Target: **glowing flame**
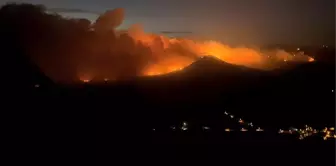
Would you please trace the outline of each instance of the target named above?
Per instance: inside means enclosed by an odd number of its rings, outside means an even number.
[[[46,26],[41,32],[49,32],[43,35],[53,34],[56,28],[59,35],[53,35],[39,39],[28,38],[25,44],[29,48],[28,52],[33,56],[32,58],[47,75],[53,79],[58,80],[66,80],[75,77],[83,82],[98,81],[105,81],[105,77],[116,79],[121,79],[139,76],[149,76],[160,75],[181,70],[194,62],[198,59],[205,56],[213,56],[228,63],[261,69],[272,69],[282,64],[277,62],[298,61],[311,62],[315,60],[302,52],[295,54],[280,50],[263,50],[244,47],[232,47],[218,41],[210,40],[194,40],[183,38],[171,38],[164,36],[155,34],[145,33],[140,25],[133,25],[127,29],[119,29],[122,23],[125,15],[123,9],[116,9],[107,12],[100,16],[91,26],[83,27],[83,31],[79,32],[78,27],[71,19],[51,18],[55,16],[50,15],[51,20],[45,19],[41,19],[58,28]],[[54,46],[48,49],[39,43],[49,43]],[[34,23],[28,25],[31,26],[36,24]],[[28,27],[32,29],[37,27]]]
[[[309,62],[314,62],[316,60],[314,58],[310,57],[308,59]]]
[[[310,57],[305,60],[306,55],[302,52],[297,55],[296,56],[283,50],[263,51],[242,47],[234,48],[214,40],[204,41],[197,41],[197,40],[169,38],[161,35],[147,34],[141,29],[141,26],[132,26],[128,31],[133,40],[145,46],[149,47],[153,55],[151,55],[157,59],[154,63],[149,63],[140,73],[151,76],[164,74],[181,70],[192,63],[197,59],[206,56],[213,56],[220,60],[230,63],[254,68],[265,69],[265,66],[270,66],[272,57],[274,56],[276,60],[289,61],[307,61],[312,62],[314,59]]]

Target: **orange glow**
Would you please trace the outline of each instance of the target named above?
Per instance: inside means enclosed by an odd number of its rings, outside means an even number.
[[[309,62],[314,62],[316,60],[314,58],[310,57],[308,59]]]
[[[108,76],[111,80],[126,79],[131,77],[144,76],[152,76],[165,74],[182,70],[202,57],[207,56],[212,56],[224,62],[237,65],[266,70],[277,68],[277,65],[284,65],[281,62],[297,61],[308,62],[315,60],[301,52],[295,54],[278,49],[270,50],[262,50],[257,48],[239,47],[233,47],[221,42],[212,40],[194,40],[186,38],[173,38],[157,34],[146,33],[140,25],[133,25],[126,29],[121,29],[125,14],[123,9],[118,8],[114,10],[110,10],[106,12],[97,19],[88,30],[77,34],[78,29],[77,25],[73,24],[72,19],[59,18],[55,19],[51,19],[50,25],[54,25],[58,28],[45,29],[40,31],[46,32],[51,31],[45,34],[54,34],[54,29],[56,29],[59,35],[47,37],[39,39],[29,38],[24,45],[27,45],[28,51],[35,63],[52,79],[62,81],[72,81],[75,79],[83,82],[98,81],[107,81],[103,78]],[[40,43],[47,43],[55,46],[49,48]],[[57,40],[52,40],[55,36]],[[198,36],[190,36],[193,38]]]
[[[156,75],[160,75],[173,72],[182,70],[184,67],[190,65],[193,61],[192,59],[188,58],[181,57],[175,56],[177,57],[172,57],[168,59],[162,60],[162,61],[155,64],[148,65],[144,70],[143,73],[143,75],[153,76]]]
[[[189,65],[196,61],[196,60],[205,56],[211,56],[228,63],[261,69],[270,69],[268,68],[274,64],[270,62],[275,60],[282,61],[312,61],[312,58],[306,59],[302,57],[308,57],[302,53],[295,56],[291,53],[286,52],[282,50],[264,51],[243,47],[231,47],[220,42],[211,40],[205,41],[201,41],[182,38],[170,38],[165,36],[154,34],[148,34],[143,31],[141,25],[132,25],[127,31],[117,32],[117,34],[125,33],[138,45],[117,47],[117,50],[123,52],[128,52],[137,56],[141,56],[146,55],[147,59],[146,58],[147,63],[144,67],[139,69],[137,76],[152,76],[161,75],[182,70]],[[148,47],[150,54],[143,50],[141,50]],[[144,55],[140,52],[144,52]],[[93,74],[99,74],[98,72]]]
[[[150,63],[143,69],[142,74],[151,76],[164,74],[181,70],[195,61],[195,60],[204,56],[213,56],[228,63],[245,66],[253,68],[265,69],[265,66],[269,66],[270,62],[269,58],[274,56],[276,60],[289,61],[304,61],[304,57],[308,57],[301,52],[299,55],[295,56],[292,54],[282,50],[262,51],[255,49],[243,47],[231,47],[220,42],[211,40],[205,41],[201,41],[179,38],[169,38],[165,36],[152,34],[146,34],[138,24],[137,26],[132,26],[128,31],[130,36],[136,41],[144,45],[149,47],[153,55],[152,56],[156,59],[155,63]],[[313,59],[309,57],[308,61],[312,61]]]

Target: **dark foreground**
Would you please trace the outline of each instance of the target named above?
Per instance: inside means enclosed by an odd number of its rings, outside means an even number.
[[[107,94],[101,92],[112,88],[101,87],[97,89],[90,86],[76,89],[78,90],[61,89],[45,92],[42,87],[16,96],[16,103],[10,107],[20,109],[14,113],[15,119],[9,124],[16,129],[12,131],[11,140],[15,142],[12,150],[21,152],[25,160],[40,165],[59,163],[60,164],[83,164],[94,163],[88,165],[110,165],[119,163],[130,164],[148,163],[155,165],[169,164],[180,165],[197,165],[212,164],[212,162],[229,163],[244,165],[251,162],[262,163],[268,163],[267,160],[289,162],[294,160],[303,163],[310,163],[306,158],[328,158],[333,153],[335,146],[335,141],[324,141],[320,138],[309,138],[305,140],[299,140],[295,137],[289,136],[282,136],[277,133],[277,126],[286,126],[293,118],[284,119],[282,123],[276,123],[276,125],[266,125],[267,120],[258,120],[268,117],[250,116],[245,117],[264,128],[265,132],[224,132],[225,127],[240,129],[236,122],[224,117],[223,111],[228,109],[224,103],[207,101],[203,103],[193,102],[187,104],[177,103],[170,103],[150,102],[133,89],[129,87],[120,86],[115,90]],[[182,121],[187,121],[191,127],[186,131],[177,130],[173,132],[170,127],[174,125],[179,126]],[[307,120],[314,121],[313,116],[305,116],[296,123],[303,124]],[[211,127],[210,131],[202,131],[203,124]],[[229,111],[245,118],[243,112]],[[299,114],[292,113],[294,117],[300,117]],[[281,122],[281,118],[275,122]],[[234,110],[233,106],[228,108]]]

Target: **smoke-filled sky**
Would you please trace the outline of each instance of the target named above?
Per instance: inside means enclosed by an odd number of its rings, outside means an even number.
[[[232,0],[133,0],[31,0],[18,0],[17,2],[25,2],[37,4],[45,4],[48,8],[71,9],[81,9],[82,11],[68,11],[65,15],[72,17],[85,17],[93,21],[97,16],[93,14],[85,13],[84,11],[90,11],[102,13],[108,9],[120,7],[126,9],[126,20],[123,26],[127,27],[132,24],[137,23],[141,23],[146,31],[152,32],[165,31],[192,31],[194,36],[210,39],[220,40],[232,44],[292,44],[315,45],[328,44],[333,45],[335,36],[335,0]],[[11,1],[0,0],[0,3],[15,2]]]

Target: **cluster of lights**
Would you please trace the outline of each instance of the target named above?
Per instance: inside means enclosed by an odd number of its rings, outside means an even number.
[[[264,131],[263,129],[259,127],[255,129],[253,123],[251,122],[245,122],[242,118],[238,118],[237,120],[240,125],[246,126],[250,128],[252,128],[252,130],[254,130],[258,132]],[[225,115],[232,119],[235,119],[235,116],[234,115],[229,113],[225,111],[224,114]],[[240,129],[240,131],[245,132],[249,130],[247,129],[243,127],[243,128]],[[230,131],[232,131],[231,129]]]
[[[304,129],[299,129],[298,134],[299,132],[299,139],[301,140],[306,138],[307,137],[317,134],[319,132],[315,129],[314,129],[311,127],[307,125],[306,124]]]
[[[335,128],[333,127],[329,127],[331,128],[326,127],[322,130],[315,129],[307,125],[302,129],[300,129],[292,127],[287,130],[280,129],[278,132],[280,134],[289,134],[298,135],[298,139],[302,140],[308,137],[322,135],[323,139],[326,140],[333,138],[336,139]],[[239,131],[242,132],[253,131],[262,132],[265,130],[259,127],[255,128],[252,122],[246,122],[241,118],[235,118],[235,115],[231,114],[226,111],[225,110],[224,115],[229,117],[231,119],[236,120],[239,124],[243,126]],[[185,120],[181,125],[180,130],[184,131],[188,130],[188,124]],[[203,131],[211,130],[210,129],[210,127],[206,126],[202,126]],[[229,128],[225,128],[224,131],[227,132],[231,132],[236,130],[234,130]],[[171,128],[174,132],[176,130],[176,126],[171,126]],[[248,130],[249,127],[252,130]]]
[[[321,135],[322,132],[322,135],[324,140],[329,140],[327,139],[335,138],[336,139],[335,129],[334,127],[328,128],[326,127],[322,130],[318,130],[311,127],[307,125],[302,129],[294,128],[292,127],[287,130],[280,129],[278,132],[280,134],[293,134],[298,135],[298,139],[302,140],[308,137],[312,136]],[[255,128],[254,127],[252,122],[246,123],[242,118],[238,118],[237,121],[240,125],[243,125],[253,129],[251,130],[247,130],[249,129],[243,127],[238,131],[242,132],[253,131],[259,132],[263,132],[265,130],[259,127]],[[180,127],[180,130],[185,131],[189,130],[188,129],[188,124],[185,120]],[[234,119],[235,116],[227,112],[224,112],[225,115],[232,119]],[[202,126],[203,131],[211,130],[210,129],[210,127],[206,126]],[[227,132],[231,132],[235,130],[228,128],[227,128],[223,131]],[[177,128],[174,126],[169,127],[175,132]],[[155,129],[152,130],[155,131]]]
[[[332,138],[336,139],[336,135],[334,131],[335,131],[334,127],[329,128],[325,127],[322,131],[323,134],[324,132],[323,139],[326,140],[330,138]]]
[[[181,130],[185,131],[188,130],[188,126],[187,122],[183,122],[181,128]]]
[[[329,128],[327,127],[326,127],[322,130],[318,130],[311,127],[307,125],[305,125],[305,127],[303,129],[291,128],[288,130],[284,130],[280,129],[279,132],[281,134],[294,134],[299,136],[297,137],[301,140],[302,140],[308,137],[312,136],[321,135],[321,132],[324,140],[327,140],[331,138],[336,138],[335,132],[334,131],[334,127]]]
[[[239,124],[244,126],[247,127],[251,128],[251,130],[249,130],[246,128],[242,127],[239,131],[244,132],[251,131],[262,132],[265,130],[259,127],[255,128],[252,122],[245,122],[242,118],[238,118],[237,120]],[[183,131],[186,131],[190,128],[188,128],[188,124],[185,120],[179,128],[179,129]],[[229,118],[234,119],[235,116],[234,115],[227,113],[229,112],[224,112],[225,115],[229,116]],[[209,128],[211,127],[206,126],[202,126],[202,130],[206,131],[211,129]],[[236,131],[230,128],[225,128],[224,130],[225,132],[229,132]],[[174,126],[170,126],[170,129],[174,131],[176,131],[177,128]],[[156,131],[154,128],[153,131]]]
[[[248,126],[254,130],[248,130],[248,129],[243,127],[239,130],[236,131],[238,131],[242,132],[253,131],[261,132],[265,130],[259,127],[255,129],[253,128],[253,124],[252,122],[248,123],[245,123],[243,119],[239,118],[238,123],[242,125]],[[188,124],[186,121],[183,121],[181,126],[178,128],[182,131],[187,131],[189,129]],[[211,129],[209,126],[202,126],[202,130],[205,131],[207,131]],[[229,128],[225,128],[224,131],[227,132],[231,132],[236,130],[233,129]],[[175,126],[170,126],[170,128],[172,131],[176,131],[177,127]],[[233,118],[235,116],[233,115],[229,115],[226,111],[225,114],[226,114]],[[154,128],[153,131],[156,131]]]
[[[331,128],[326,127],[322,130],[318,130],[311,127],[307,125],[304,125],[306,126],[302,129],[294,128],[292,127],[287,130],[280,129],[278,132],[279,134],[283,134],[298,135],[298,139],[302,140],[308,137],[312,136],[321,135],[322,133],[323,140],[325,140],[332,139],[332,138],[336,139],[335,128],[333,127],[329,127]],[[188,124],[185,120],[180,127],[181,132],[182,131],[186,131],[190,128],[188,128]],[[252,131],[260,132],[262,132],[265,130],[259,127]],[[239,130],[240,132],[244,132],[251,131],[244,127]],[[204,126],[202,127],[203,131],[207,131],[210,130],[210,127],[206,126]],[[234,130],[229,128],[225,128],[224,132],[231,132],[236,130]],[[170,126],[171,130],[176,131],[177,128],[174,126]],[[241,124],[245,122],[241,119],[240,118],[238,122]],[[247,124],[252,127],[252,123]],[[157,131],[156,130],[154,127],[153,131]]]
[[[88,79],[81,80],[85,83],[89,83],[91,81],[89,79]]]
[[[329,127],[331,128],[326,127],[322,130],[318,130],[311,127],[307,125],[302,129],[294,128],[292,127],[287,130],[280,129],[278,132],[280,134],[291,134],[298,135],[298,139],[302,140],[306,138],[311,136],[322,135],[324,141],[325,140],[332,139],[332,138],[336,139],[335,128],[333,127]],[[259,127],[255,129],[252,122],[247,123],[241,118],[239,118],[235,119],[235,116],[225,111],[224,114],[225,115],[229,117],[231,119],[237,120],[237,122],[241,125],[246,126],[253,129],[251,130],[253,131],[262,132],[265,130]],[[183,132],[184,131],[188,130],[188,126],[187,122],[184,121],[181,126],[180,128]],[[251,131],[246,128],[243,127],[238,131],[243,132]],[[205,131],[210,130],[210,127],[206,126],[204,126],[201,128]],[[231,132],[235,130],[228,128],[227,128],[223,131],[227,132]],[[174,132],[176,130],[176,126],[171,126],[171,128]]]

